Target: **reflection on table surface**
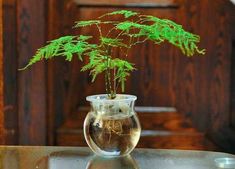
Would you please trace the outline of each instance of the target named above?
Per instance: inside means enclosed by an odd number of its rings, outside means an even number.
[[[122,168],[129,169],[139,169],[137,162],[129,155],[129,156],[122,157],[116,158],[107,158],[96,156],[91,159],[88,163],[86,167],[86,169],[110,169],[108,168],[114,169],[118,169]]]
[[[26,146],[18,147],[11,147],[4,146],[0,147],[1,169],[207,169],[230,168],[235,168],[235,156],[230,154],[213,152],[199,151],[168,150],[148,149],[137,149],[133,151],[130,156],[128,156],[117,158],[105,158],[94,155],[88,148],[74,147],[24,147]]]

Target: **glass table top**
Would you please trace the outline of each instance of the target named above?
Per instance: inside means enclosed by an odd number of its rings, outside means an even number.
[[[104,158],[94,155],[88,148],[78,147],[50,147],[42,146],[44,147],[28,146],[0,146],[0,154],[1,162],[0,169],[210,169],[227,168],[231,168],[235,169],[235,156],[231,154],[204,151],[174,150],[152,149],[135,149],[131,154],[131,155],[119,158]]]

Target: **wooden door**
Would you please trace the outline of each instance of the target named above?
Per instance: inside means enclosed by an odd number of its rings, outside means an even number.
[[[190,1],[184,0],[156,0],[152,1],[144,0],[123,0],[117,1],[113,0],[109,1],[104,0],[100,1],[88,0],[49,0],[49,39],[53,39],[63,35],[70,35],[76,33],[86,33],[96,35],[92,29],[77,31],[71,28],[77,20],[93,19],[106,12],[118,9],[126,9],[135,10],[147,14],[155,15],[161,18],[166,18],[174,20],[181,24],[188,30],[200,35],[202,40],[201,46],[207,50],[206,57],[196,57],[189,59],[185,57],[174,47],[168,44],[164,44],[160,46],[156,46],[150,43],[139,46],[131,51],[129,59],[136,64],[138,70],[128,79],[126,93],[134,94],[138,96],[138,100],[137,105],[146,106],[167,106],[176,107],[178,111],[191,118],[196,126],[203,131],[215,131],[228,123],[229,117],[231,71],[230,69],[231,63],[231,41],[229,27],[233,24],[228,21],[234,15],[230,15],[234,9],[228,1],[216,1],[212,3],[208,0],[199,1],[195,0]],[[87,105],[85,96],[104,92],[103,80],[101,76],[93,85],[87,73],[80,73],[81,63],[75,60],[71,63],[67,63],[61,59],[48,63],[48,79],[49,95],[50,133],[62,123],[64,119],[70,116],[81,106]]]
[[[3,55],[4,53],[3,62],[1,59],[1,64],[3,64],[3,77],[1,73],[4,91],[4,97],[0,100],[4,102],[4,121],[6,130],[7,138],[6,144],[42,145],[46,145],[46,97],[45,68],[44,63],[40,63],[25,71],[18,71],[18,69],[23,67],[28,61],[30,57],[34,54],[35,50],[45,43],[45,25],[46,13],[45,11],[46,5],[45,1],[30,0],[4,0],[3,5]]]
[[[176,102],[176,91],[174,91],[176,76],[175,72],[176,67],[175,62],[177,62],[177,56],[180,55],[178,50],[166,43],[162,47],[149,43],[142,45],[140,45],[131,50],[128,59],[136,65],[137,69],[128,80],[125,93],[137,95],[138,98],[137,105],[146,106],[175,106]],[[151,14],[162,18],[166,18],[183,23],[183,20],[177,20],[181,14],[179,2],[171,0],[163,1],[156,0],[149,3],[149,1],[140,1],[136,0],[106,1],[79,0],[75,1],[56,1],[50,0],[49,20],[50,24],[49,33],[49,39],[53,39],[62,35],[72,35],[78,33],[82,33],[95,36],[96,37],[97,31],[94,31],[94,28],[84,29],[77,31],[71,28],[76,20],[85,20],[94,19],[103,14],[114,10],[123,9],[135,10],[144,14]],[[77,111],[80,106],[88,105],[84,98],[89,95],[103,93],[105,92],[103,80],[102,76],[98,78],[96,82],[93,85],[89,76],[89,72],[81,73],[80,69],[82,65],[76,58],[70,63],[64,62],[62,58],[52,61],[48,64],[49,73],[49,90],[52,95],[50,95],[50,113],[55,112],[54,117],[58,117],[55,126],[61,123],[62,118],[68,116],[72,113]]]
[[[172,19],[183,25],[186,29],[200,35],[202,40],[201,47],[206,48],[207,52],[205,57],[196,57],[189,59],[183,56],[178,49],[165,43],[160,46],[156,46],[150,43],[139,46],[131,51],[129,59],[136,64],[138,70],[128,79],[126,93],[138,95],[137,105],[146,106],[174,106],[181,113],[192,119],[196,127],[212,135],[229,136],[234,135],[235,118],[234,111],[234,39],[235,8],[230,1],[210,0],[121,0],[101,0],[97,1],[91,0],[40,0],[4,0],[3,4],[4,12],[3,21],[4,55],[2,59],[5,65],[0,67],[0,78],[3,78],[3,85],[0,84],[0,96],[5,99],[0,99],[4,112],[0,113],[1,117],[0,130],[6,130],[3,136],[8,144],[47,144],[47,133],[49,140],[49,144],[53,144],[57,128],[80,107],[86,105],[85,96],[104,92],[103,80],[101,76],[95,84],[91,83],[88,73],[80,73],[79,69],[82,64],[75,60],[71,63],[65,62],[62,58],[47,62],[49,64],[41,63],[24,72],[20,72],[16,69],[24,66],[33,53],[48,40],[56,38],[62,35],[69,35],[77,33],[87,33],[96,34],[91,30],[76,31],[71,28],[76,20],[93,19],[106,12],[118,9],[128,9],[167,18]],[[231,132],[227,133],[220,129],[230,128]],[[231,144],[235,141],[227,139]]]

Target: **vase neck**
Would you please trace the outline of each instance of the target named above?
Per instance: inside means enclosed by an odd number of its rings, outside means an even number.
[[[125,95],[121,95],[115,99],[109,100],[111,99],[107,99],[97,96],[96,97],[89,100],[91,105],[91,111],[95,113],[95,114],[111,116],[123,116],[130,115],[134,113],[134,107],[136,98],[135,96]]]

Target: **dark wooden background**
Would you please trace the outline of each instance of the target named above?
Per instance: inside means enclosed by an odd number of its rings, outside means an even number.
[[[86,105],[85,96],[104,92],[102,77],[93,85],[87,73],[80,73],[79,69],[81,65],[75,58],[72,63],[67,63],[61,58],[47,62],[42,62],[23,72],[18,72],[17,68],[23,67],[36,50],[47,41],[63,35],[71,35],[77,32],[71,28],[76,20],[93,19],[105,12],[124,8],[139,11],[143,13],[155,15],[161,18],[171,19],[181,24],[188,30],[201,36],[201,47],[207,50],[206,56],[196,56],[190,59],[183,56],[179,50],[168,44],[158,46],[148,43],[133,49],[130,54],[130,61],[134,62],[138,69],[128,80],[126,93],[138,95],[137,105],[146,106],[165,106],[176,107],[178,111],[192,120],[194,125],[200,130],[207,133],[210,137],[226,148],[230,148],[235,142],[235,27],[235,6],[228,0],[151,0],[122,0],[118,1],[112,0],[102,0],[98,1],[90,0],[4,0],[3,5],[3,48],[4,56],[3,60],[4,68],[4,106],[5,128],[8,132],[6,144],[54,145],[55,131],[65,120],[81,106]],[[95,35],[95,31],[89,30],[81,30],[81,32]]]

